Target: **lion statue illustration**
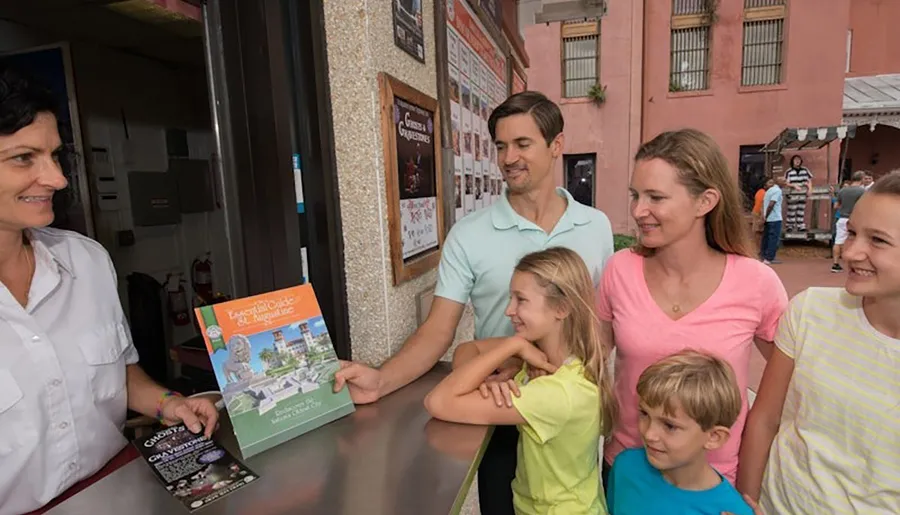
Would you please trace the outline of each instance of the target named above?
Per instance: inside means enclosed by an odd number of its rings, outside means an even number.
[[[222,365],[222,370],[228,384],[234,383],[253,378],[253,372],[249,364],[251,357],[251,347],[249,339],[245,336],[240,334],[236,334],[230,338],[227,344],[229,355]]]

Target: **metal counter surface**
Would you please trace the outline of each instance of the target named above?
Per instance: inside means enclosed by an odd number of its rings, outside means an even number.
[[[423,407],[423,398],[449,371],[447,364],[441,363],[418,380],[372,405],[358,406],[355,413],[245,460],[246,465],[260,476],[259,480],[195,512],[200,515],[259,515],[290,514],[445,515],[459,512],[485,448],[491,428],[447,423],[431,419]],[[143,459],[138,458],[47,513],[51,515],[151,515],[189,513],[186,509],[168,493]],[[223,418],[215,438],[236,456],[241,457],[224,411]]]

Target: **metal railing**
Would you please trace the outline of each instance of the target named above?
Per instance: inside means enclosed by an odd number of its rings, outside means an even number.
[[[671,34],[670,80],[669,91],[691,91],[708,89],[709,66],[710,26],[697,26],[679,29],[672,29]]]
[[[749,21],[744,22],[742,72],[742,85],[747,86],[779,84],[782,80],[783,49],[784,35],[784,19],[773,19],[771,20]]]
[[[587,96],[588,90],[598,82],[598,76],[599,34],[584,36],[563,38],[563,95],[570,98]]]

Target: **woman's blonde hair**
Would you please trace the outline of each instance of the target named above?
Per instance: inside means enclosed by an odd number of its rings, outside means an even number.
[[[586,265],[578,254],[568,248],[554,247],[526,255],[521,259],[515,268],[516,272],[529,273],[544,290],[545,298],[551,307],[564,309],[568,314],[563,321],[563,339],[571,355],[581,360],[584,365],[586,377],[598,386],[600,395],[600,406],[601,430],[604,435],[610,433],[618,412],[607,362],[612,343],[602,341],[599,320],[595,312],[593,283]]]
[[[704,224],[707,244],[712,248],[722,252],[750,257],[751,253],[738,185],[723,153],[714,140],[703,132],[693,129],[684,129],[662,133],[640,147],[635,156],[635,161],[646,161],[654,159],[661,159],[676,169],[680,183],[686,187],[691,195],[698,196],[708,189],[715,189],[720,195],[719,203],[705,216]],[[642,246],[639,241],[634,250],[639,254],[646,257],[652,256],[656,250]]]

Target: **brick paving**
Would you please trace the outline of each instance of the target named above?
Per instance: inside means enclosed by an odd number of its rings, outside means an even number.
[[[824,258],[797,258],[785,257],[783,262],[772,266],[782,280],[789,296],[792,297],[811,286],[831,286],[838,287],[843,286],[846,276],[846,272],[835,274],[830,271],[831,260]],[[749,381],[750,388],[755,391],[761,378],[765,363],[758,351],[754,348],[751,358]]]

